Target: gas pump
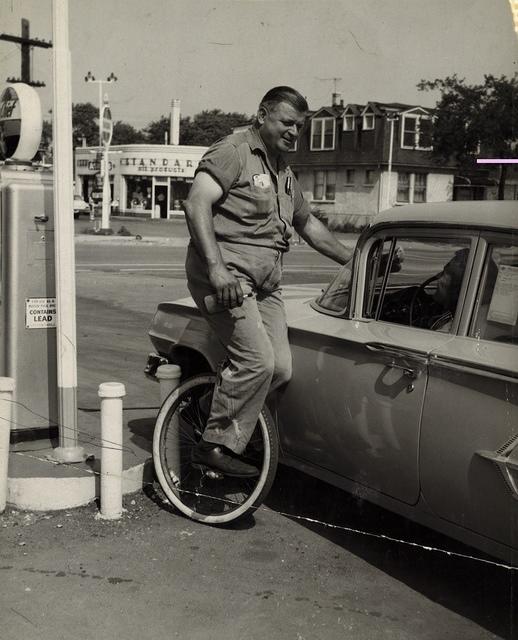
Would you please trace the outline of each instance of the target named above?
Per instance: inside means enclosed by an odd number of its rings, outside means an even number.
[[[0,375],[14,378],[16,384],[13,399],[11,431],[26,432],[30,430],[50,430],[58,424],[57,364],[56,349],[56,281],[55,277],[53,179],[52,172],[31,163],[40,145],[42,123],[41,108],[38,93],[31,87],[21,83],[15,83],[6,87],[0,96],[0,151],[4,161],[0,168],[0,265]]]

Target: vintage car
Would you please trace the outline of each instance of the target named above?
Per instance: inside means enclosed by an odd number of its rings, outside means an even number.
[[[406,205],[380,213],[358,239],[352,262],[340,269],[325,290],[313,295],[304,287],[284,288],[294,369],[293,380],[268,401],[277,425],[283,462],[504,560],[516,563],[518,558],[518,208],[516,203],[481,201]],[[152,374],[158,363],[178,363],[186,376],[215,369],[224,353],[190,298],[159,304],[149,334],[157,353],[149,357],[147,371]]]
[[[74,194],[73,198],[74,218],[77,219],[81,213],[87,214],[90,212],[90,208],[88,204],[80,195]]]

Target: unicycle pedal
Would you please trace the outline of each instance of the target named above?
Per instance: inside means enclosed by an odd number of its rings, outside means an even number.
[[[205,465],[194,463],[192,463],[192,467],[200,471],[204,477],[206,477],[211,480],[224,480],[225,474],[220,471],[210,468]]]

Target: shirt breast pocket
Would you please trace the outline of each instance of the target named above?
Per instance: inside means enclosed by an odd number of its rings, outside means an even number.
[[[271,187],[267,187],[251,186],[251,204],[254,210],[252,213],[260,216],[264,216],[274,211],[275,207],[275,201],[274,194]]]

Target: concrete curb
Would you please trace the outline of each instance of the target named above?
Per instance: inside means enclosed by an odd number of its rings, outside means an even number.
[[[186,247],[189,242],[189,238],[181,237],[176,238],[172,237],[145,236],[138,240],[135,236],[117,236],[119,235],[106,236],[90,234],[80,234],[75,236],[75,244],[82,244],[122,245],[131,246],[137,246],[155,244],[176,247]]]
[[[7,504],[25,511],[48,511],[68,509],[84,506],[99,498],[100,477],[98,471],[89,470],[87,475],[77,475],[69,477],[20,477],[8,478],[7,491]],[[145,486],[153,480],[154,469],[153,471],[152,457],[147,460],[123,471],[122,486],[123,495],[132,494],[143,490]],[[73,464],[69,466],[73,471]]]

